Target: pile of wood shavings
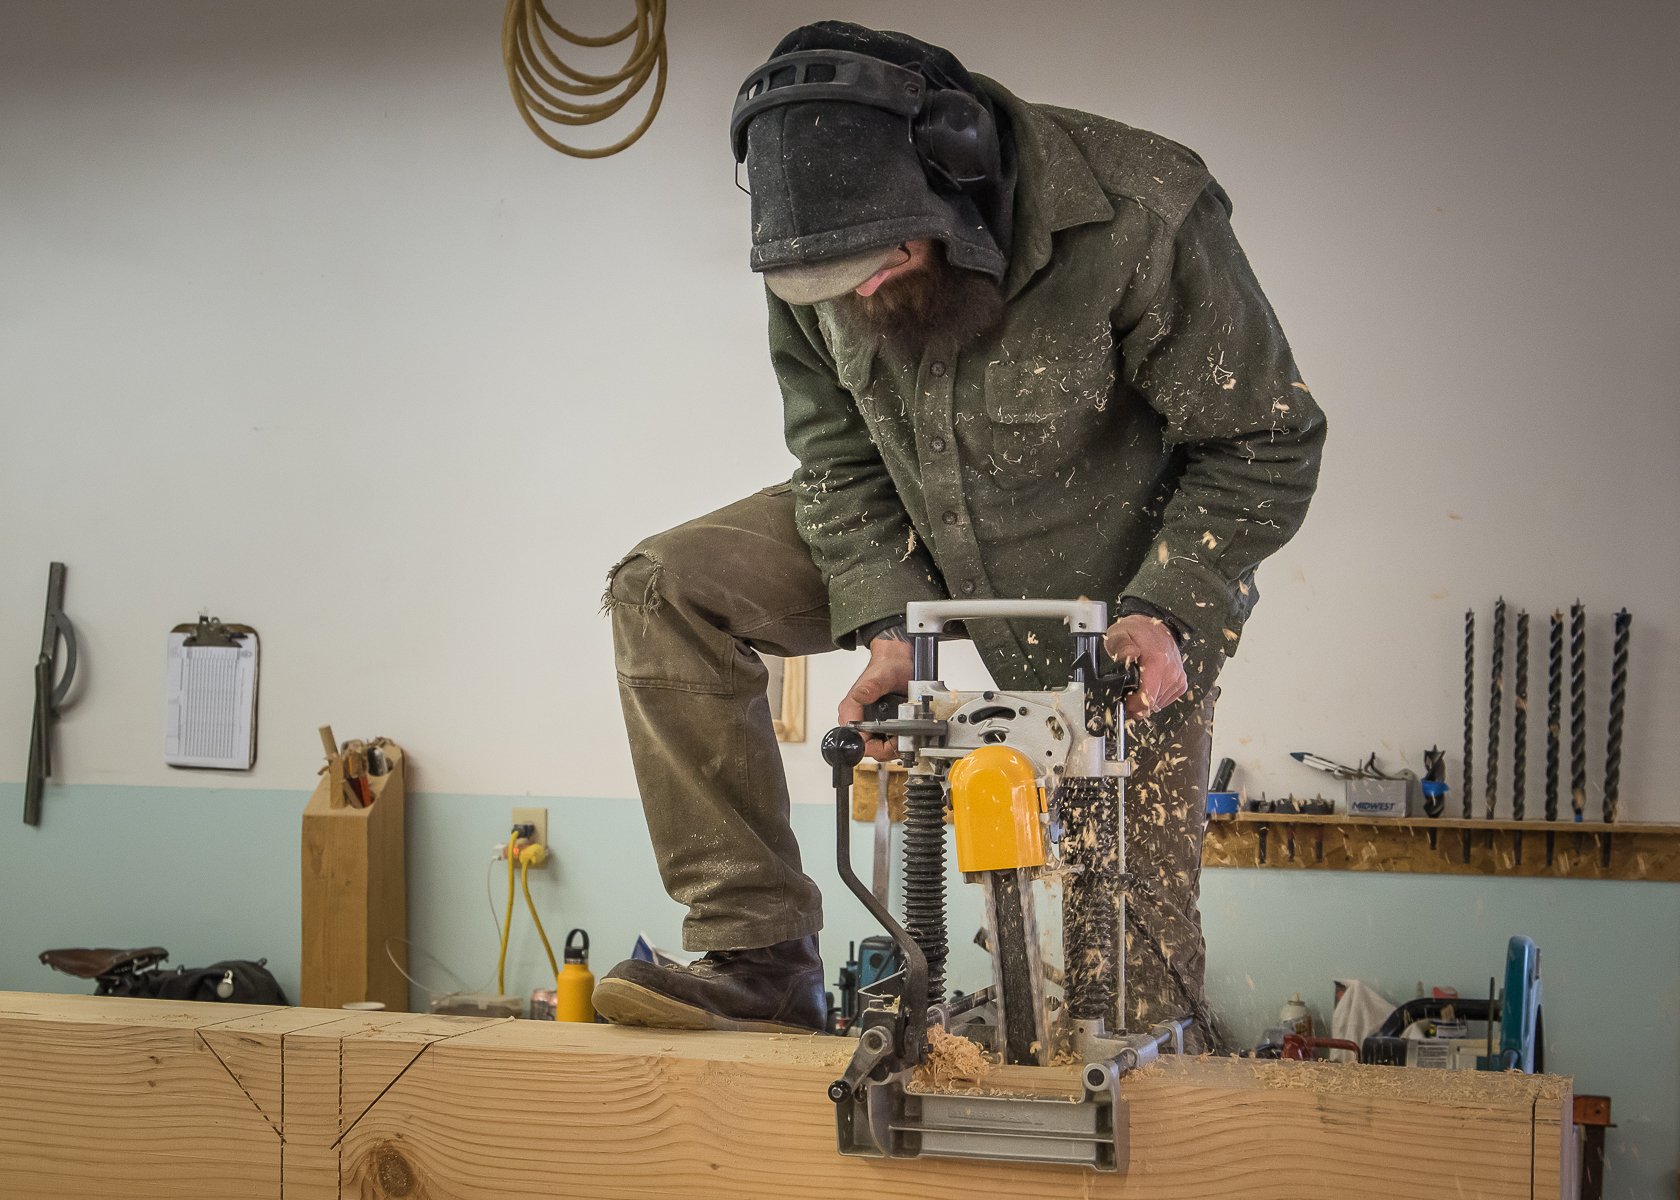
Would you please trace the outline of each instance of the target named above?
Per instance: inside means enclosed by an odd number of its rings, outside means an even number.
[[[912,1079],[913,1086],[920,1090],[943,1091],[958,1087],[976,1087],[991,1071],[994,1064],[976,1043],[964,1037],[952,1034],[940,1026],[932,1026],[928,1032],[929,1053],[916,1067]]]

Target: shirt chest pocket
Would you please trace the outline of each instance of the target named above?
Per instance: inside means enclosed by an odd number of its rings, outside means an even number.
[[[1108,407],[1114,388],[1114,364],[1112,354],[1095,353],[1063,357],[1036,355],[995,361],[987,364],[983,399],[989,457],[987,465],[995,483],[1004,488],[1025,487],[1066,473],[1080,457]]]

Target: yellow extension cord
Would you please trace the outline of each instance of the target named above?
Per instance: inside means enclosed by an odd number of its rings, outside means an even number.
[[[508,893],[497,967],[497,993],[505,996],[505,966],[512,925],[515,875],[514,870],[516,861],[519,869],[518,879],[527,906],[550,964],[552,977],[558,979],[559,967],[529,890],[528,873],[531,866],[541,864],[547,857],[547,847],[534,843],[519,848],[517,829],[511,833],[507,849],[508,871]]]
[[[576,34],[560,24],[548,13],[545,0],[509,0],[503,21],[502,50],[514,102],[526,124],[539,139],[557,151],[578,158],[603,158],[623,150],[639,139],[652,122],[662,103],[667,77],[667,49],[665,33],[666,0],[635,0],[636,14],[628,24],[614,33],[599,38]],[[607,147],[588,149],[565,144],[547,131],[538,120],[574,127],[594,124],[617,114],[658,69],[651,105],[638,125],[622,139]],[[635,39],[623,66],[608,75],[592,75],[565,64],[548,40],[550,33],[575,46],[597,48],[615,45],[634,34]],[[600,100],[571,98],[598,97],[622,87],[619,93]]]

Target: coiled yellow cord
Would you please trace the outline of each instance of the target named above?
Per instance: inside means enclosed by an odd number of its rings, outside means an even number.
[[[628,24],[615,33],[600,37],[579,36],[558,23],[547,11],[545,0],[509,0],[503,23],[502,46],[510,87],[517,108],[531,131],[549,147],[575,158],[602,158],[616,153],[635,143],[650,126],[662,103],[667,77],[667,50],[665,34],[666,0],[635,0],[636,14]],[[602,148],[585,149],[563,143],[544,129],[537,118],[566,126],[592,125],[618,113],[657,69],[657,76],[651,104],[639,124],[620,141]],[[550,32],[574,46],[596,48],[614,45],[635,34],[635,40],[621,69],[606,75],[590,75],[564,63],[548,41]],[[603,100],[582,103],[566,97],[596,97],[622,86],[622,92]]]

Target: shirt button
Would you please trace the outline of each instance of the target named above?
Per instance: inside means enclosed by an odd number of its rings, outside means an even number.
[[[945,525],[953,525],[957,523],[958,519],[958,515],[953,511],[947,511],[942,514],[942,520]]]
[[[944,438],[936,436],[931,439],[929,445],[931,450],[936,453],[943,452],[946,448],[946,442]]]
[[[946,372],[946,365],[942,362],[936,361],[931,365],[930,370],[935,377],[943,377]]]
[[[972,595],[976,588],[974,581],[970,580],[964,580],[960,586],[961,592],[965,595]]]

